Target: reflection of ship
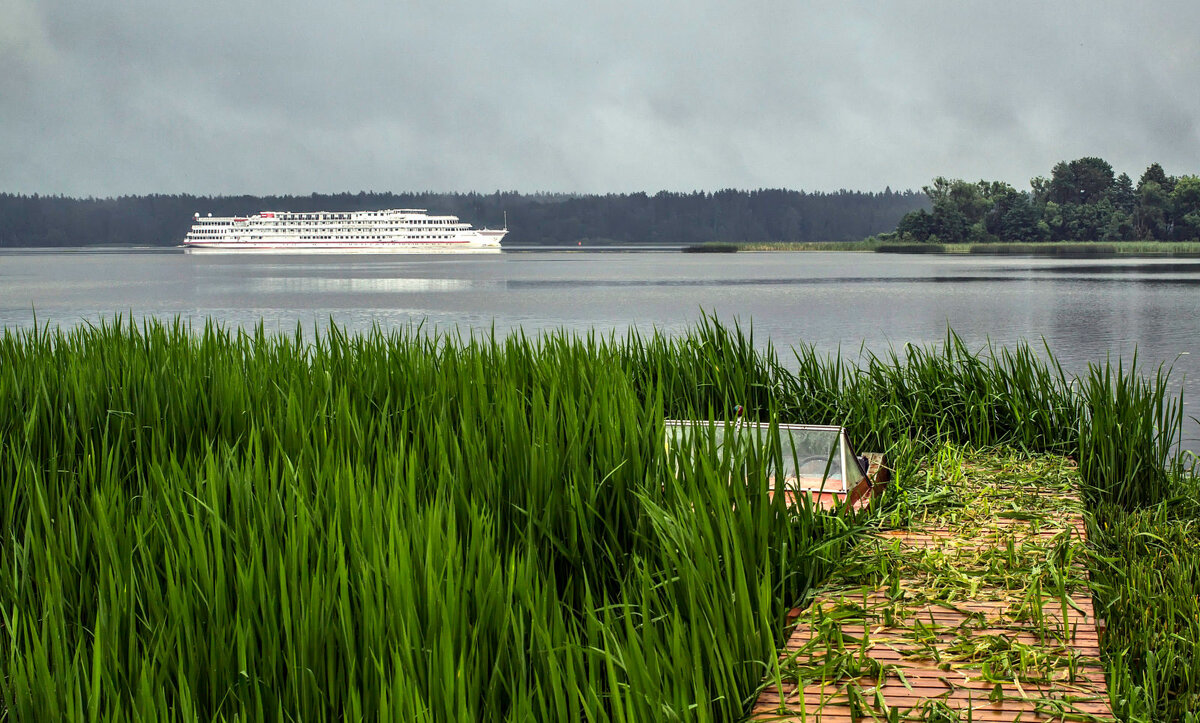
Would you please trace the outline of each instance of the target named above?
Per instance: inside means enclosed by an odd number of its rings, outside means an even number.
[[[192,226],[183,243],[184,248],[259,251],[397,252],[500,251],[500,242],[508,230],[474,229],[454,216],[429,216],[421,208],[373,211],[292,213],[288,212],[266,212],[244,217],[202,217],[197,212]]]

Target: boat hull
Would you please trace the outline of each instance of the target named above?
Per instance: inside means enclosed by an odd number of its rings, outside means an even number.
[[[473,254],[494,254],[502,252],[499,245],[481,245],[465,243],[444,244],[400,242],[392,243],[290,243],[286,244],[249,242],[186,242],[180,246],[188,253],[239,253],[286,254],[441,254],[450,253]]]
[[[498,253],[507,229],[476,229],[452,215],[429,215],[422,209],[389,209],[374,211],[312,212],[265,211],[251,216],[203,217],[197,212],[191,228],[181,246],[188,251],[217,251],[233,253],[359,253],[384,254]]]

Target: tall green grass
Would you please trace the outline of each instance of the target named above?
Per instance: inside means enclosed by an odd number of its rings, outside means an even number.
[[[1139,375],[1136,351],[1128,371],[1121,361],[1106,360],[1103,365],[1090,365],[1088,375],[1080,381],[1084,412],[1078,443],[1078,456],[1087,491],[1094,501],[1106,501],[1129,507],[1149,505],[1169,499],[1178,470],[1172,469],[1176,442],[1182,435],[1182,398],[1168,396],[1168,373],[1160,366],[1153,377]]]
[[[639,389],[662,386],[667,415],[727,416],[740,404],[750,418],[766,421],[843,424],[862,448],[886,451],[897,445],[945,438],[983,446],[1010,444],[1041,451],[1074,451],[1085,407],[1075,381],[1064,372],[1047,349],[1037,353],[1030,345],[973,350],[951,330],[941,345],[911,346],[878,354],[865,350],[859,360],[827,355],[808,344],[793,348],[790,368],[769,342],[758,352],[752,330],[725,326],[711,316],[703,316],[688,333],[674,339],[657,334],[645,339],[631,334],[621,346],[622,361]]]
[[[1115,710],[1123,720],[1143,722],[1200,720],[1200,480],[1192,469],[1173,474],[1172,495],[1155,505],[1130,508],[1107,501],[1095,507],[1088,534],[1097,551],[1092,577],[1102,607],[1097,610],[1106,620],[1107,632],[1103,639],[1103,651],[1109,660],[1109,683]]]
[[[1084,380],[1069,378],[1044,349],[971,349],[951,331],[943,344],[848,359],[801,345],[786,363],[745,329],[705,316],[684,335],[449,336],[411,329],[351,335],[335,326],[316,339],[170,322],[117,322],[68,330],[4,330],[0,351],[0,720],[737,720],[777,656],[785,612],[834,567],[864,519],[785,504],[767,482],[780,461],[700,435],[689,449],[665,449],[663,418],[690,417],[725,423],[740,404],[748,417],[765,421],[845,424],[861,447],[891,454],[897,494],[921,455],[944,441],[1076,454],[1096,504],[1131,510],[1159,504],[1171,491],[1168,456],[1180,416],[1165,392],[1166,376],[1144,380],[1122,365],[1095,366]],[[1144,659],[1120,651],[1130,680]]]
[[[335,328],[310,346],[301,338],[150,322],[60,331],[6,332],[0,346],[0,720],[730,720],[739,717],[777,651],[785,610],[836,561],[854,521],[771,496],[767,481],[777,460],[701,438],[702,449],[665,450],[662,419],[668,387],[629,374],[637,357],[623,343],[565,336],[461,339],[409,331],[351,336]],[[716,382],[724,387],[748,383],[758,372],[748,367]],[[714,369],[731,360],[710,351]]]
[[[784,241],[768,242],[746,242],[738,243],[739,250],[746,251],[791,251],[814,252],[864,252],[876,250],[877,242],[871,238],[858,241],[837,241],[795,242]]]

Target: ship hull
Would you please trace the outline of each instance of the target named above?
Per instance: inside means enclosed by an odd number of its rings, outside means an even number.
[[[358,243],[332,244],[307,244],[301,243],[291,244],[240,242],[189,243],[182,244],[185,253],[218,253],[239,254],[248,253],[271,254],[443,254],[447,253],[464,254],[496,254],[501,252],[501,247],[497,245],[443,244],[414,244],[405,242],[372,244]]]
[[[430,254],[453,253],[497,253],[508,229],[474,229],[454,216],[430,216],[422,209],[392,209],[376,211],[341,212],[306,212],[266,211],[252,216],[202,217],[197,213],[192,227],[181,245],[187,251],[242,253],[309,253]]]

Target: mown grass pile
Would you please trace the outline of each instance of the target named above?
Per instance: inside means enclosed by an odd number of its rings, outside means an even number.
[[[1161,427],[1179,419],[1157,380],[1142,382],[1126,368],[1096,367],[1092,382],[1074,380],[1028,346],[974,353],[951,333],[944,344],[851,361],[800,346],[786,365],[747,332],[706,318],[682,336],[460,338],[410,329],[351,336],[335,328],[314,340],[175,323],[114,323],[65,331],[4,331],[0,348],[0,720],[737,720],[778,656],[785,612],[835,567],[864,519],[785,504],[768,482],[780,460],[697,437],[694,449],[665,449],[663,418],[730,419],[739,404],[756,420],[846,424],[861,448],[889,452],[897,474],[894,495],[935,442],[998,445],[1076,455],[1092,492],[1088,503],[1135,515],[1156,507],[1171,488]],[[1130,710],[1165,711],[1163,678],[1128,644],[1109,657],[1123,665]],[[1183,630],[1170,666],[1195,665],[1197,637]],[[1170,696],[1196,695],[1200,680],[1192,674],[1171,677]],[[1138,427],[1156,446],[1141,452],[1144,436],[1123,434],[1147,414],[1159,423]],[[1153,609],[1141,623],[1128,618],[1130,637],[1156,624]],[[1127,624],[1110,612],[1110,630]]]

